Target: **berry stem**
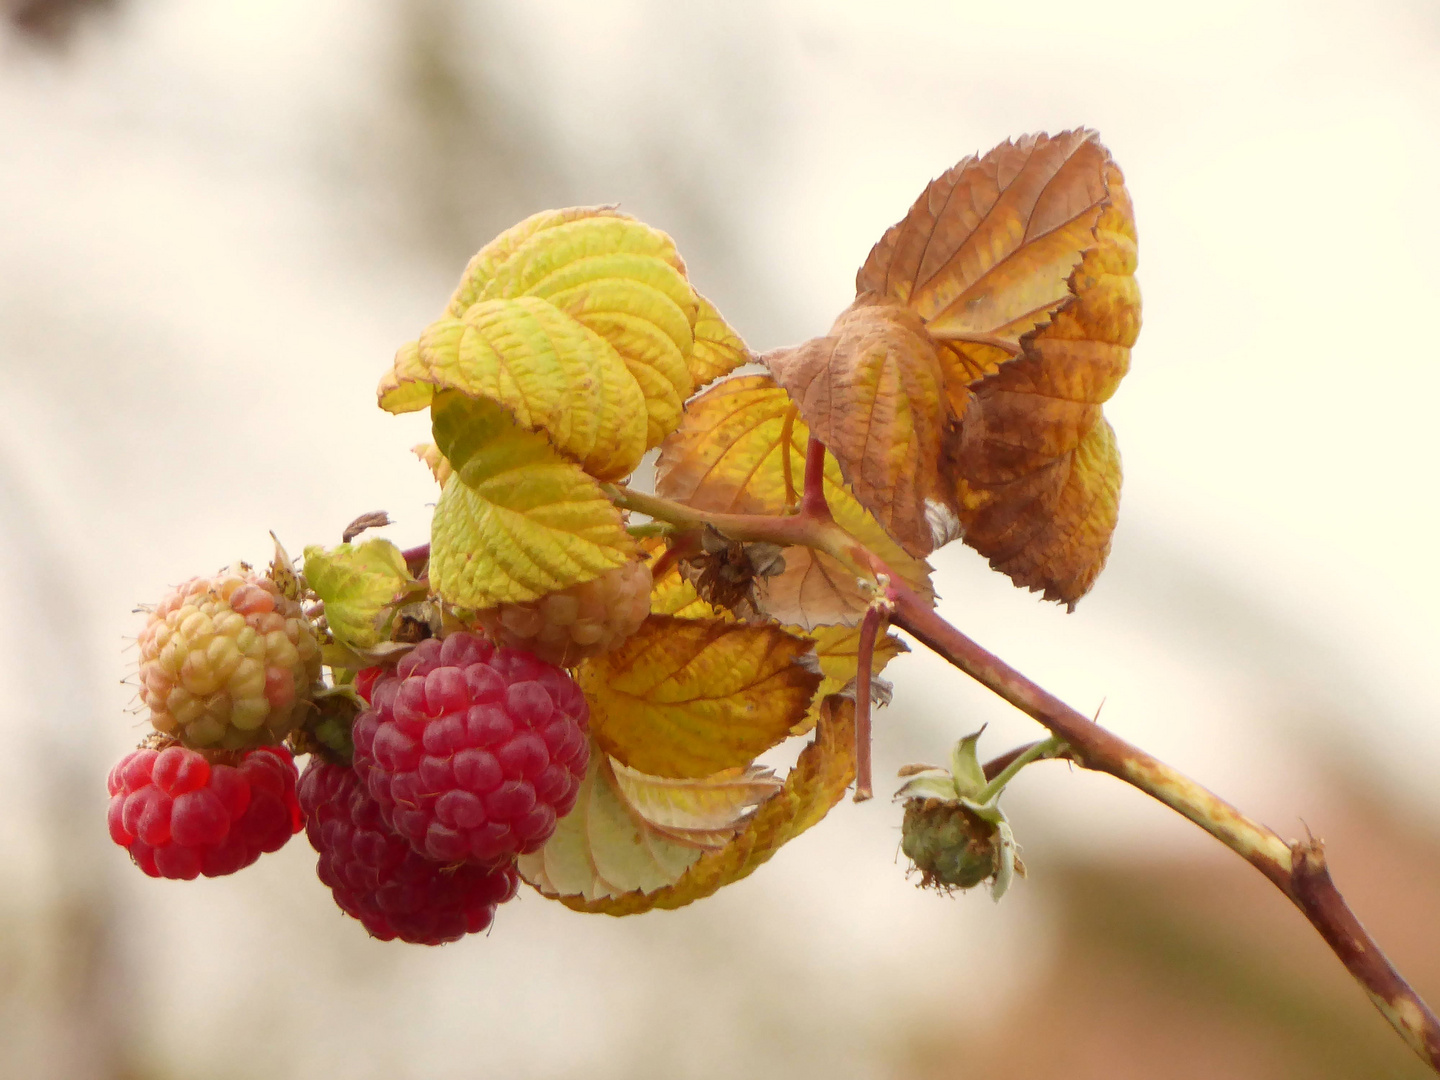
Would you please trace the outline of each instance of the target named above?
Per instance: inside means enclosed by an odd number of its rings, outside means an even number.
[[[1047,739],[1032,743],[1006,756],[1008,760],[992,775],[988,764],[985,770],[987,784],[973,800],[982,804],[992,801],[1025,766],[1036,761],[1058,756],[1066,752],[1068,748],[1063,739],[1053,736]]]

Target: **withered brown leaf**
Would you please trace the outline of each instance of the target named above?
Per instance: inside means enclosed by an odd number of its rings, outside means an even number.
[[[964,160],[928,186],[903,220],[887,231],[857,275],[857,298],[825,337],[763,357],[812,430],[834,454],[855,494],[908,553],[922,555],[958,534],[1018,583],[1073,606],[1102,568],[1115,522],[1120,478],[1118,451],[1098,408],[1115,390],[1140,324],[1133,215],[1121,174],[1094,132],[1080,129],[1055,136],[1031,135]]]

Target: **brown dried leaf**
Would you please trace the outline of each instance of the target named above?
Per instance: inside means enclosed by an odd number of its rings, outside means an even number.
[[[947,417],[939,350],[917,315],[883,298],[863,296],[837,319],[828,336],[766,354],[764,363],[799,406],[801,416],[839,462],[857,497],[909,554],[920,557],[953,538],[953,491],[941,475],[941,451]]]
[[[941,344],[940,356],[952,412],[963,413],[966,385],[990,372],[1017,353],[1020,337],[1047,321],[1070,296],[1068,276],[1094,241],[1093,230],[1107,197],[1104,171],[1109,157],[1094,132],[1082,129],[1053,136],[1032,134],[998,146],[980,158],[969,156],[929,185],[903,220],[887,231],[857,275],[856,293],[885,296],[905,305],[926,321],[928,333]]]
[[[1128,367],[1130,351],[1140,327],[1140,297],[1134,274],[1137,258],[1133,213],[1119,168],[1109,163],[1106,174],[1111,199],[1095,227],[1096,241],[1069,279],[1074,296],[1048,323],[1022,338],[1023,354],[977,384],[951,452],[966,542],[1017,583],[1071,606],[1089,589],[1105,562],[1117,514],[1121,471],[1113,434],[1099,407],[1113,393]]]

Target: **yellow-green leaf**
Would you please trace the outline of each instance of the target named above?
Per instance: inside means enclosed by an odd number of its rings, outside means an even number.
[[[704,854],[672,884],[649,893],[637,892],[591,900],[578,895],[560,896],[561,902],[574,910],[620,916],[639,913],[655,908],[674,909],[714,894],[719,888],[749,875],[785,844],[822,819],[841,798],[854,776],[854,702],[832,696],[825,699],[813,741],[803,751],[780,791],[760,805],[743,829],[722,849]]]
[[[446,314],[458,318],[477,300],[495,276],[521,246],[541,232],[578,219],[602,217],[624,218],[613,206],[588,206],[542,211],[527,218],[508,229],[487,244],[470,261],[455,292],[448,303]]]
[[[655,776],[701,777],[746,763],[780,741],[803,716],[822,677],[799,663],[811,644],[774,626],[651,615],[637,632],[609,653],[584,661],[576,676],[590,704],[592,731],[601,747],[625,764]]]
[[[646,403],[647,446],[654,446],[678,424],[684,401],[694,389],[687,363],[694,346],[693,330],[698,314],[698,299],[686,278],[684,266],[667,234],[607,209],[595,214],[579,214],[531,232],[488,267],[489,279],[474,294],[474,302],[496,298],[526,296],[542,298],[605,339],[613,346],[640,387]]]
[[[479,609],[505,602],[525,602],[591,579],[631,559],[636,545],[623,526],[621,516],[593,478],[559,456],[543,435],[519,428],[498,404],[443,390],[432,405],[433,428],[438,448],[454,469],[434,513],[429,574],[434,587],[450,604]]]
[[[639,387],[610,343],[539,298],[522,296],[476,302],[460,318],[441,318],[424,331],[413,354],[404,349],[381,398],[382,407],[401,400],[409,407],[420,401],[411,384],[418,382],[432,393],[448,388],[503,404],[521,427],[544,432],[556,448],[601,480],[620,479],[634,470],[645,450],[645,404]]]
[[[779,514],[787,507],[786,456],[792,489],[802,486],[809,429],[794,412],[789,396],[767,375],[728,378],[692,400],[681,427],[664,443],[657,466],[656,488],[660,494],[706,511],[751,514]],[[778,620],[807,628],[836,623],[855,624],[871,599],[858,585],[854,575],[833,557],[801,546],[784,549],[785,571],[766,580],[762,600],[765,611]],[[906,553],[861,505],[845,483],[834,455],[826,454],[824,491],[836,521],[888,564],[902,580],[923,597],[933,601],[929,564]],[[789,416],[789,443],[784,440]]]
[[[304,552],[304,572],[307,582],[324,603],[326,621],[337,643],[347,647],[365,649],[375,646],[386,637],[395,602],[404,596],[415,583],[398,548],[388,540],[372,539],[357,545],[341,544],[332,550],[310,545]]]
[[[703,850],[694,844],[681,842],[649,826],[644,820],[631,812],[617,789],[609,758],[592,745],[590,764],[571,812],[557,824],[556,830],[540,850],[519,858],[517,867],[524,878],[544,893],[591,901],[635,891],[652,892],[679,879],[687,868],[700,858]]]

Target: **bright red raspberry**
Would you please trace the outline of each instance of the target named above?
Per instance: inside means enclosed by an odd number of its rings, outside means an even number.
[[[320,856],[316,873],[330,889],[339,907],[364,925],[371,935],[382,940],[400,939],[412,943],[437,945],[489,928],[497,906],[515,896],[519,881],[512,862],[496,868],[464,864],[447,866],[424,858],[385,825],[378,805],[353,770],[312,757],[300,782],[299,797],[305,815],[307,837]]]
[[[371,696],[375,683],[386,674],[386,668],[379,666],[372,666],[360,670],[355,677],[354,686],[356,691],[367,703],[371,701]]]
[[[571,810],[588,763],[588,706],[576,682],[564,671],[525,652],[497,648],[480,636],[463,632],[421,642],[398,665],[393,676],[381,679],[372,689],[372,707],[359,714],[353,729],[355,766],[391,827],[425,857],[448,864],[464,860],[490,865],[539,848],[553,832],[557,821]]]
[[[242,754],[237,765],[210,763],[202,753],[173,744],[165,749],[141,748],[125,756],[110,772],[108,824],[113,841],[126,848],[137,865],[151,877],[191,880],[201,874],[211,877],[229,874],[253,863],[261,854],[278,850],[303,825],[296,796],[297,771],[288,749],[268,746]]]

